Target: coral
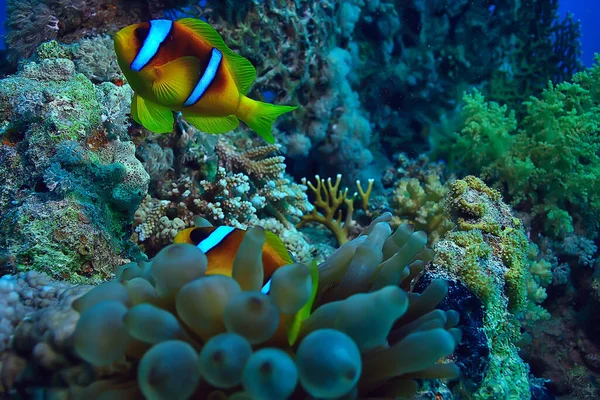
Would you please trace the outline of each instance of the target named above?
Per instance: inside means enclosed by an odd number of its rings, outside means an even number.
[[[64,279],[76,282],[99,282],[111,276],[111,266],[122,262],[128,258],[140,258],[137,250],[117,236],[116,228],[108,225],[114,221],[106,221],[106,216],[91,203],[83,202],[70,198],[42,201],[33,196],[23,199],[24,203],[18,207],[14,207],[4,214],[0,220],[1,245],[15,258],[14,268],[18,270],[46,272],[55,279]]]
[[[318,248],[308,243],[307,238],[300,232],[293,228],[288,227],[275,218],[268,218],[257,221],[255,226],[261,226],[266,230],[275,233],[282,241],[287,249],[296,261],[303,263],[308,263],[315,259],[318,263],[322,262],[333,252],[333,248]]]
[[[532,96],[539,96],[546,87],[549,80],[555,84],[570,80],[573,74],[583,68],[579,59],[581,52],[579,38],[581,33],[579,23],[569,12],[561,22],[559,15],[559,0],[544,1],[528,2],[521,3],[515,13],[515,19],[520,22],[507,38],[512,44],[501,57],[504,61],[502,65],[492,73],[487,93],[490,99],[516,111],[517,119],[522,118],[525,110],[521,105]]]
[[[109,102],[108,97],[97,96],[99,90],[110,92],[117,87],[110,83],[103,84],[100,90],[83,75],[76,73],[74,63],[67,59],[44,59],[37,63],[24,64],[21,71],[0,81],[0,133],[3,143],[0,147],[0,232],[0,246],[7,250],[15,260],[9,271],[31,269],[48,272],[54,278],[97,281],[110,275],[109,265],[118,263],[120,259],[136,259],[141,256],[127,239],[128,223],[127,214],[132,215],[147,192],[149,178],[140,162],[135,157],[135,148],[131,142],[109,141],[102,119],[103,101]]]
[[[0,278],[0,310],[2,310],[0,317],[0,353],[8,349],[16,327],[19,323],[32,314],[35,310],[55,305],[63,290],[71,286],[67,282],[55,281],[45,274],[31,271],[17,274],[18,275],[5,275]]]
[[[98,152],[100,161],[107,164],[119,165],[123,167],[123,177],[112,189],[111,198],[111,202],[121,209],[126,210],[133,214],[148,191],[149,176],[143,166],[135,156],[135,145],[131,142],[122,142],[118,139],[109,142],[106,146]]]
[[[206,174],[205,179],[198,181],[186,175],[175,180],[163,180],[157,189],[156,197],[147,200],[149,205],[136,216],[135,229],[138,235],[133,240],[141,243],[151,239],[144,246],[146,251],[163,247],[171,241],[181,223],[177,222],[175,228],[171,228],[163,234],[166,224],[172,225],[175,217],[182,221],[185,227],[191,226],[193,215],[200,215],[215,223],[245,229],[258,223],[260,217],[276,217],[288,230],[295,231],[289,220],[297,219],[313,208],[307,199],[304,186],[293,183],[285,174],[284,157],[269,155],[279,149],[278,145],[261,146],[245,151],[241,151],[219,139],[215,147],[215,153],[218,158],[218,166],[214,173]],[[141,150],[145,155],[146,169],[152,169],[155,162],[160,165],[155,168],[165,168],[170,156],[163,156],[163,152],[147,144],[148,149]],[[191,174],[198,175],[198,171]]]
[[[257,195],[250,201],[246,200],[246,190],[250,188],[248,177],[242,174],[228,175],[223,167],[219,167],[215,178],[216,184],[212,184],[206,181],[200,181],[200,189],[187,177],[181,179],[171,187],[165,189],[163,196],[173,200],[160,200],[147,196],[135,214],[133,241],[140,244],[146,254],[152,255],[159,249],[171,243],[178,232],[184,228],[194,226],[193,215],[197,213],[217,224],[246,229],[253,226],[261,226],[279,236],[295,259],[302,262],[308,261],[313,253],[313,249],[301,233],[292,226],[274,218],[258,218],[257,213],[267,202],[263,196]],[[215,199],[214,203],[204,199]]]
[[[176,204],[166,200],[154,199],[148,194],[134,214],[134,233],[131,240],[139,244],[146,254],[151,255],[155,253],[155,249],[164,247],[172,242],[177,233],[184,228],[192,226],[193,213],[188,210],[184,203]]]
[[[221,139],[215,147],[215,152],[219,159],[219,164],[227,170],[239,175],[246,175],[257,193],[250,201],[253,205],[263,208],[270,214],[278,218],[282,223],[289,225],[288,217],[300,217],[313,209],[305,194],[306,186],[296,184],[289,178],[285,176],[284,156],[269,156],[270,154],[279,151],[280,145],[271,145],[256,147],[241,153]],[[238,189],[245,187],[237,185]]]
[[[327,67],[325,71],[328,76],[330,87],[328,91],[318,102],[319,109],[315,119],[309,128],[308,134],[315,145],[318,145],[316,151],[320,159],[327,159],[326,168],[346,171],[349,180],[365,179],[365,168],[371,165],[374,159],[373,153],[370,149],[372,140],[372,128],[369,116],[363,109],[357,92],[352,89],[351,82],[353,68],[357,67],[350,51],[340,48],[333,48],[327,55]]]
[[[94,83],[109,82],[115,83],[124,81],[124,77],[118,65],[114,49],[113,39],[107,35],[103,35],[83,39],[71,45],[73,48],[73,56],[78,71],[82,73]]]
[[[485,310],[482,323],[490,353],[486,360],[487,368],[480,373],[477,389],[473,391],[465,379],[460,385],[467,385],[457,390],[470,398],[530,398],[529,368],[518,356],[516,345],[521,336],[519,329],[522,320],[548,319],[550,314],[536,303],[545,300],[544,286],[550,283],[551,277],[547,264],[537,262],[535,249],[530,248],[521,221],[513,216],[510,208],[502,200],[499,192],[489,188],[478,178],[468,176],[449,185],[450,190],[445,199],[446,206],[456,226],[434,245],[436,255],[428,271],[436,277],[440,277],[463,284],[480,299]]]
[[[307,185],[315,196],[314,207],[310,214],[305,214],[296,227],[299,228],[310,222],[316,222],[322,224],[330,230],[334,235],[339,246],[348,242],[351,230],[355,224],[353,219],[355,199],[360,198],[363,212],[368,212],[368,205],[374,181],[373,179],[369,179],[367,189],[362,188],[360,181],[356,181],[358,193],[355,192],[351,197],[348,197],[348,188],[340,189],[342,174],[337,174],[336,180],[333,184],[330,178],[326,181],[318,176],[315,177],[317,186],[303,178],[303,184]],[[345,205],[345,210],[340,209],[341,205]],[[345,212],[345,217],[342,222],[343,214]]]
[[[65,341],[73,331],[78,315],[71,308],[69,301],[77,294],[84,293],[90,286],[74,286],[66,282],[53,280],[46,275],[31,271],[14,275],[5,275],[0,278],[0,301],[2,312],[0,316],[0,394],[5,396],[18,377],[26,373],[30,359],[49,369],[65,366],[68,358],[57,353],[68,348]],[[54,352],[53,347],[59,350]]]
[[[358,238],[345,244],[319,267],[296,264],[280,268],[274,275],[270,296],[258,292],[263,281],[260,255],[265,236],[262,228],[253,228],[246,234],[233,267],[233,278],[219,275],[205,276],[207,259],[195,246],[185,244],[166,246],[149,264],[127,264],[117,272],[118,279],[98,286],[70,303],[80,316],[70,337],[71,350],[84,360],[88,369],[57,362],[52,370],[35,359],[29,361],[45,373],[58,376],[63,368],[70,366],[70,374],[63,374],[63,388],[54,387],[54,393],[79,397],[104,395],[132,397],[143,395],[195,397],[201,398],[240,392],[263,399],[266,392],[277,398],[287,398],[295,390],[321,397],[341,396],[352,391],[360,395],[379,394],[410,395],[419,389],[416,380],[457,377],[457,368],[447,359],[460,339],[460,331],[454,327],[458,321],[456,312],[435,310],[436,305],[446,296],[447,286],[442,280],[433,281],[422,294],[404,292],[432,255],[425,247],[426,235],[402,225],[394,234],[387,223],[390,214],[381,217]],[[291,317],[316,294],[313,314],[302,322],[298,337],[284,334]],[[19,375],[15,382],[38,387],[29,376]],[[67,351],[44,342],[59,356]],[[70,318],[64,310],[45,310]],[[64,329],[72,330],[70,321]],[[321,359],[336,361],[329,364]]]
[[[428,232],[428,239],[431,245],[442,238],[445,233],[452,229],[453,225],[445,209],[442,204],[442,200],[447,193],[449,189],[441,180],[441,175],[434,172],[421,178],[415,178],[407,177],[401,178],[397,181],[393,190],[391,204],[394,210],[395,223],[399,224],[404,223],[413,223],[417,229]]]
[[[587,71],[575,74],[572,81],[548,86],[538,98],[533,97],[524,103],[526,114],[518,124],[513,113],[493,102],[487,102],[479,92],[465,96],[466,107],[462,108],[466,126],[456,135],[456,140],[452,148],[456,164],[465,171],[481,171],[482,177],[504,191],[513,206],[520,211],[531,213],[534,219],[531,224],[533,238],[540,233],[553,238],[561,238],[577,230],[589,236],[599,224],[600,206],[600,159],[596,156],[600,150],[600,140],[597,134],[600,124],[599,109],[600,65],[595,65]]]
[[[428,145],[428,133],[431,127],[455,112],[459,105],[461,92],[472,85],[489,89],[491,80],[495,92],[508,91],[529,85],[530,94],[541,91],[549,78],[556,75],[568,79],[578,64],[578,27],[569,21],[560,22],[556,11],[558,0],[527,2],[516,0],[491,3],[485,0],[467,1],[407,1],[382,0],[369,5],[364,1],[352,37],[359,47],[356,66],[361,96],[366,111],[373,113],[374,131],[379,132],[384,151],[396,151],[405,144],[418,153]],[[346,12],[341,6],[339,13]]]
[[[11,61],[16,63],[19,59],[29,57],[40,44],[45,41],[56,38],[59,27],[59,19],[47,5],[36,0],[13,0],[7,2],[7,34],[5,39],[8,47],[11,49],[10,56]]]
[[[109,82],[105,82],[95,86],[97,99],[101,107],[101,122],[107,131],[109,139],[113,139],[118,138],[124,141],[129,140],[128,129],[131,125],[129,117],[133,92],[129,85],[117,86]]]

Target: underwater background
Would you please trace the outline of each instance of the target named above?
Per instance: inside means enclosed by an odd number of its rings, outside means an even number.
[[[2,45],[0,52],[0,399],[575,399],[600,399],[600,53],[600,1],[576,0],[7,0],[0,2]]]

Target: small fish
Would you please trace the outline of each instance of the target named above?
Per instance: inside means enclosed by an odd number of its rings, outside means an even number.
[[[246,231],[241,229],[225,226],[203,226],[184,229],[178,233],[174,239],[174,243],[189,243],[195,245],[206,254],[208,261],[207,275],[219,274],[231,277],[234,259],[245,235]],[[266,238],[263,247],[262,259],[264,272],[263,293],[268,294],[270,290],[272,274],[282,266],[291,264],[295,261],[288,252],[280,238],[272,232],[265,231]],[[302,323],[310,316],[312,306],[317,296],[318,282],[318,269],[316,261],[312,261],[308,266],[312,282],[312,293],[306,304],[294,315],[287,316],[282,322],[282,329],[286,332],[289,345],[293,345],[297,341]]]
[[[163,20],[154,20],[125,27],[116,34],[114,42],[118,63],[134,92],[131,109],[131,114],[134,120],[156,134],[172,132],[174,122],[173,111],[181,112],[187,121],[201,131],[214,134],[225,133],[237,127],[240,119],[269,143],[275,143],[271,132],[273,121],[282,114],[295,110],[296,106],[275,105],[250,99],[246,94],[256,75],[256,70],[248,60],[232,51],[225,43],[217,31],[204,21],[186,17],[177,21]]]
[[[174,243],[190,243],[195,245],[206,254],[208,261],[208,269],[206,274],[219,274],[231,277],[234,259],[247,231],[227,226],[194,227],[185,229],[179,232],[174,239]],[[264,284],[262,291],[267,294],[270,289],[270,280],[275,270],[282,266],[290,264],[294,262],[280,238],[272,232],[265,231],[266,238],[262,256],[264,275]]]

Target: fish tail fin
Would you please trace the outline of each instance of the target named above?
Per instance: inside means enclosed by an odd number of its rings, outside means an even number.
[[[272,125],[279,116],[285,113],[295,110],[298,106],[290,106],[276,105],[262,102],[251,99],[241,94],[240,104],[236,116],[243,121],[260,136],[269,143],[274,143],[274,138],[272,134]]]

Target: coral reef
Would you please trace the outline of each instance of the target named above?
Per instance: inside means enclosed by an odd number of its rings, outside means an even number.
[[[484,358],[469,363],[484,363],[486,367],[479,367],[479,375],[463,377],[456,390],[464,398],[486,399],[491,398],[531,398],[531,387],[534,383],[529,380],[529,367],[519,358],[517,344],[521,338],[520,325],[522,320],[548,319],[551,315],[537,304],[546,297],[542,285],[550,284],[551,274],[548,265],[529,261],[528,257],[529,245],[521,222],[511,214],[511,210],[501,199],[499,192],[489,188],[480,180],[470,175],[463,180],[458,180],[450,184],[450,190],[445,200],[448,211],[456,226],[434,245],[436,255],[427,272],[435,277],[440,277],[464,286],[480,300],[484,310],[479,316],[482,330],[486,337],[488,352]],[[480,357],[483,355],[473,352],[469,357]]]
[[[106,108],[125,101],[119,108],[128,107],[130,99],[122,95],[110,95],[125,90],[107,82],[96,88],[85,76],[76,72],[74,63],[68,59],[58,58],[24,64],[21,72],[0,81],[0,135],[2,139],[0,151],[0,247],[5,248],[15,260],[10,269],[45,271],[55,278],[98,281],[110,275],[111,266],[119,263],[121,259],[138,259],[140,254],[127,239],[128,224],[126,215],[132,215],[147,192],[149,178],[142,165],[135,157],[135,149],[132,143],[109,139],[111,127],[104,115]],[[125,136],[127,132],[112,130],[112,136]]]
[[[540,233],[553,238],[560,238],[573,232],[594,236],[599,223],[600,207],[599,189],[600,175],[600,158],[596,157],[600,149],[600,143],[597,133],[600,125],[599,108],[600,66],[597,64],[586,71],[575,74],[572,81],[548,86],[538,98],[533,97],[524,103],[526,114],[518,124],[514,112],[493,102],[487,102],[479,92],[465,95],[466,104],[463,110],[465,126],[456,136],[452,149],[454,161],[462,170],[480,173],[482,177],[505,192],[508,199],[517,210],[529,213],[534,217],[531,223],[531,234],[534,238]]]
[[[124,26],[137,22],[163,16],[168,7],[181,5],[190,2],[186,0],[134,0],[126,2],[106,0],[8,0],[6,6],[6,42],[9,53],[9,60],[14,63],[31,56],[39,45],[49,40],[57,39],[64,43],[69,43],[87,36],[97,35],[101,33],[114,33]]]
[[[435,310],[448,291],[442,280],[433,281],[422,294],[404,292],[432,254],[425,247],[426,235],[401,225],[394,234],[387,223],[389,214],[379,218],[356,239],[345,244],[319,267],[296,264],[283,267],[274,274],[270,295],[259,293],[262,269],[260,254],[265,232],[260,228],[249,229],[234,262],[233,278],[218,275],[205,277],[206,257],[196,247],[189,245],[170,245],[147,264],[127,264],[118,270],[118,280],[105,283],[89,291],[87,287],[62,295],[58,304],[39,311],[17,328],[15,354],[31,352],[36,354],[21,371],[35,368],[55,376],[54,382],[62,382],[63,389],[54,386],[54,393],[64,392],[74,396],[120,395],[129,398],[142,395],[160,398],[167,396],[205,398],[230,395],[241,390],[256,398],[285,398],[305,392],[315,396],[338,397],[347,393],[410,395],[418,390],[416,379],[452,378],[457,376],[457,368],[447,359],[460,339],[460,331],[453,327],[458,321],[456,312]],[[39,383],[35,375],[15,373],[11,383],[30,394]],[[306,319],[292,319],[295,314],[315,296],[314,312]],[[56,320],[63,320],[59,337],[39,335],[39,331],[57,330]],[[286,334],[286,329],[301,323],[298,336]],[[324,354],[328,354],[333,363],[320,363]],[[73,350],[85,363],[68,356]],[[296,354],[293,361],[286,352]],[[67,310],[70,303],[75,311]]]
[[[271,155],[279,151],[280,145],[251,147],[245,150],[240,150],[227,142],[226,138],[220,138],[214,146],[215,170],[206,171],[194,170],[189,174],[185,174],[177,180],[161,179],[162,185],[153,193],[155,197],[148,197],[136,213],[134,224],[135,233],[133,240],[141,245],[146,253],[152,256],[161,248],[171,243],[177,232],[182,228],[193,226],[193,215],[199,215],[218,225],[225,225],[244,229],[258,225],[264,226],[283,236],[288,249],[300,260],[308,261],[312,253],[306,240],[294,227],[292,223],[313,209],[306,196],[306,187],[295,183],[285,173],[284,156]],[[165,161],[157,162],[156,157],[163,158],[162,152],[155,152],[154,160],[150,154],[146,163],[146,168],[159,168],[152,165],[166,165]],[[212,162],[207,159],[199,162],[205,167]],[[204,179],[198,180],[202,175]]]

